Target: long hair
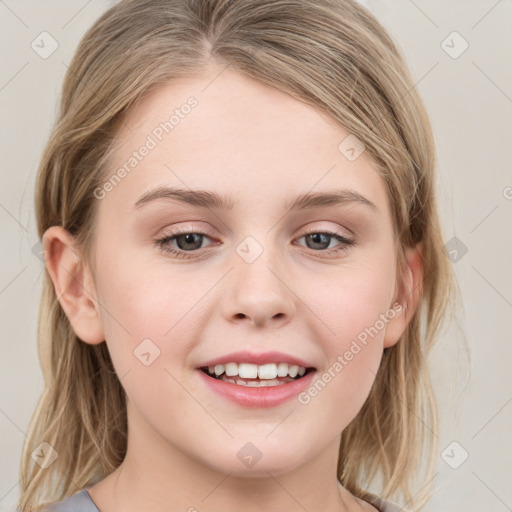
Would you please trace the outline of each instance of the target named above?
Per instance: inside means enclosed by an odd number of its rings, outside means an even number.
[[[91,263],[98,202],[93,192],[109,174],[109,161],[124,114],[150,90],[178,77],[190,77],[205,69],[212,57],[247,76],[281,90],[329,116],[362,141],[385,182],[391,206],[397,256],[397,277],[405,270],[404,250],[421,242],[424,273],[419,306],[398,344],[385,350],[375,382],[361,410],[341,435],[337,479],[354,495],[372,501],[365,486],[380,475],[383,498],[402,496],[415,511],[428,499],[427,487],[412,500],[411,485],[425,460],[425,482],[433,472],[436,452],[436,407],[430,382],[427,357],[460,294],[444,245],[436,198],[436,151],[429,117],[403,57],[392,39],[371,13],[353,0],[248,0],[123,0],[108,9],[83,36],[65,76],[59,113],[41,160],[36,181],[35,209],[40,239],[51,225],[61,225],[74,236],[83,262]],[[45,386],[30,424],[23,451],[20,478],[20,512],[36,511],[102,479],[122,462],[127,448],[126,394],[114,369],[105,343],[90,345],[77,338],[61,306],[46,271],[39,314],[38,346]],[[49,467],[41,467],[30,455],[42,443],[48,443],[58,456]]]

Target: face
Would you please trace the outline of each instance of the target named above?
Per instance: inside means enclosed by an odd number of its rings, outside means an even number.
[[[385,184],[364,150],[355,160],[341,143],[350,134],[332,119],[284,93],[246,77],[228,68],[219,75],[219,68],[201,76],[173,82],[154,90],[127,114],[105,183],[94,192],[99,210],[90,287],[95,299],[97,340],[87,339],[87,328],[80,337],[90,344],[104,339],[127,396],[132,447],[161,460],[162,450],[177,451],[206,467],[242,475],[278,474],[298,467],[327,451],[361,408],[372,386],[384,348],[395,343],[400,333],[401,305],[397,305],[396,266],[392,220]],[[283,377],[270,387],[250,387],[219,381],[199,369],[219,361],[243,363],[303,363],[305,375],[286,384]],[[305,194],[339,194],[339,201],[294,201]],[[261,454],[261,459],[253,465],[246,461]],[[198,199],[196,191],[209,191]]]

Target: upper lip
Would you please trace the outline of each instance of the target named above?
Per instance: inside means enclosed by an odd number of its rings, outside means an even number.
[[[203,362],[198,368],[206,367],[208,366],[212,367],[219,364],[224,364],[232,362],[239,363],[247,363],[261,365],[272,363],[286,363],[306,368],[313,368],[313,366],[300,358],[281,352],[275,351],[257,353],[246,351],[238,351],[213,359]]]

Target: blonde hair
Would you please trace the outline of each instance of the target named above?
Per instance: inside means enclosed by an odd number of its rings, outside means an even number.
[[[424,274],[421,284],[421,303],[397,345],[384,350],[382,362],[371,391],[363,407],[341,435],[338,468],[339,482],[356,496],[373,501],[363,486],[380,474],[384,499],[401,493],[415,511],[427,501],[428,493],[425,489],[412,500],[411,485],[425,453],[428,461],[425,480],[432,474],[436,452],[436,408],[429,379],[427,356],[459,291],[444,245],[436,203],[436,152],[429,118],[400,52],[379,22],[364,8],[352,0],[252,0],[248,2],[225,0],[124,0],[107,10],[83,36],[65,77],[59,115],[43,155],[37,176],[35,206],[40,239],[50,226],[61,225],[74,236],[84,263],[92,262],[97,202],[93,193],[107,175],[109,159],[124,113],[150,90],[175,78],[192,76],[206,69],[212,57],[248,76],[279,89],[325,113],[361,140],[386,183],[391,206],[397,250],[397,280],[406,269],[404,250],[421,242]],[[49,275],[45,273],[39,318],[38,342],[45,387],[32,419],[22,457],[20,511],[36,511],[102,479],[122,462],[126,452],[127,428],[125,393],[111,361],[106,344],[92,345],[79,341],[60,305]],[[34,462],[30,454],[42,441],[50,444],[59,455],[47,469]]]

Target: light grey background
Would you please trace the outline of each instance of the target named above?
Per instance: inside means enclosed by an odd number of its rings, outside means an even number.
[[[449,328],[441,340],[431,362],[441,410],[440,446],[435,484],[437,490],[428,511],[504,512],[512,509],[512,428],[512,270],[512,166],[510,152],[512,140],[512,0],[430,1],[410,0],[360,1],[372,10],[402,48],[432,119],[438,148],[439,164],[439,197],[446,242],[456,236],[468,251],[454,264],[464,297],[465,316],[460,317],[471,349],[470,381],[464,388],[466,365],[458,331]],[[19,492],[18,477],[20,455],[25,432],[43,384],[36,347],[36,328],[43,264],[31,251],[37,239],[33,209],[33,185],[38,162],[55,116],[64,72],[83,33],[112,2],[105,0],[48,0],[42,1],[0,0],[0,40],[3,61],[0,68],[1,146],[0,227],[1,231],[0,300],[1,371],[0,376],[0,511],[13,510]],[[30,47],[43,31],[50,33],[60,46],[47,58],[43,58]],[[470,456],[458,469],[452,469],[466,453]],[[453,59],[466,40],[469,45],[465,52]]]

